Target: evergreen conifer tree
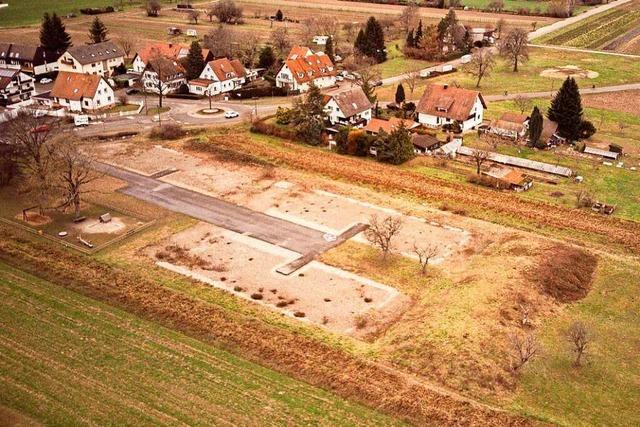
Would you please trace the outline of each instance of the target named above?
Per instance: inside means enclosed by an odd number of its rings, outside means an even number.
[[[70,36],[66,31],[65,26],[60,18],[54,13],[51,15],[44,13],[40,31],[40,45],[47,51],[62,52],[66,50],[72,45]]]
[[[542,134],[543,128],[543,117],[540,111],[536,105],[531,114],[529,122],[529,138],[530,144],[534,147],[542,148],[546,144],[540,144],[540,138]]]
[[[420,44],[422,40],[423,34],[423,30],[422,19],[421,21],[420,19],[419,24],[415,33],[414,40],[415,45],[417,48]]]
[[[581,98],[578,86],[576,82],[572,77],[568,77],[552,101],[547,113],[549,119],[558,123],[558,133],[563,137],[573,141],[580,139],[580,134],[583,112],[581,104]]]
[[[402,84],[399,84],[396,91],[395,96],[395,103],[399,105],[405,102],[405,93],[404,88]]]
[[[206,64],[203,57],[202,49],[198,41],[193,41],[191,45],[185,62],[186,76],[188,80],[190,80],[198,78],[202,72]]]
[[[411,29],[407,34],[406,43],[405,41],[405,46],[411,48],[415,48],[416,46],[413,29]]]
[[[107,35],[108,31],[106,27],[99,18],[97,15],[92,22],[89,32],[89,38],[93,44],[100,43],[108,40]]]
[[[335,62],[334,56],[335,57],[333,42],[333,37],[329,36],[326,43],[325,48],[325,54],[330,58],[332,62]]]
[[[276,61],[275,54],[272,47],[267,45],[267,46],[263,47],[260,52],[259,59],[259,67],[264,68],[268,70],[272,68]]]

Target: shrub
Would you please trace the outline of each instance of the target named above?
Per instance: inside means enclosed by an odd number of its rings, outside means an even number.
[[[596,129],[594,125],[589,121],[588,120],[584,120],[580,123],[579,130],[579,134],[581,139],[587,139],[594,135],[596,133]]]
[[[497,189],[504,190],[509,188],[508,184],[495,178],[485,175],[471,174],[467,176],[467,182],[491,188],[495,188]]]
[[[292,119],[292,110],[289,108],[282,107],[278,107],[277,111],[276,112],[276,123],[280,124],[281,125],[287,125],[291,123]]]
[[[307,315],[303,312],[299,311],[295,311],[293,315],[298,318],[303,318]]]
[[[577,142],[575,146],[575,150],[582,153],[585,151],[586,145],[584,142],[580,141],[578,142]]]
[[[268,123],[263,120],[254,122],[250,128],[251,132],[278,137],[279,138],[291,140],[297,140],[295,132],[291,130],[287,129]]]
[[[164,125],[155,127],[151,130],[150,137],[154,139],[170,140],[177,139],[183,137],[186,133],[181,125],[173,123],[169,123]]]
[[[285,88],[281,88],[273,86],[257,86],[236,90],[231,93],[231,97],[235,99],[237,98],[246,99],[257,97],[280,96],[286,96],[287,92]]]
[[[617,144],[613,143],[609,145],[609,151],[621,154],[623,153],[623,147]]]
[[[260,293],[253,293],[252,295],[251,293],[251,298],[255,300],[261,300],[263,299],[263,295]]]

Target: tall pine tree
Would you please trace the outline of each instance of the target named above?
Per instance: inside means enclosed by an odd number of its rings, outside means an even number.
[[[404,103],[406,96],[405,98],[405,93],[404,88],[402,84],[399,84],[396,91],[395,96],[395,103],[398,105]]]
[[[99,18],[97,15],[92,22],[89,32],[89,38],[93,44],[104,42],[108,40],[107,37],[108,31],[106,27]]]
[[[190,80],[198,78],[202,72],[205,66],[205,62],[203,56],[202,49],[198,41],[193,41],[191,45],[187,56],[185,62],[186,76],[188,80]]]
[[[368,51],[368,49],[363,29],[360,29],[355,40],[354,45],[355,49],[356,49],[362,54],[366,55],[366,51]]]
[[[540,139],[542,134],[543,128],[543,117],[540,111],[537,106],[534,106],[533,110],[530,117],[528,130],[529,134],[529,141],[531,146],[539,148],[543,148],[546,144],[541,144]]]
[[[582,121],[583,112],[581,104],[581,98],[578,86],[576,82],[572,77],[568,77],[552,101],[547,113],[547,117],[551,120],[558,123],[558,131],[561,136],[569,140],[574,141],[580,139],[580,129]]]
[[[66,32],[66,28],[61,19],[55,12],[52,16],[45,12],[41,25],[40,32],[40,43],[44,50],[61,53],[69,48],[72,44],[70,35]]]
[[[422,20],[420,20],[416,32],[415,31],[414,42],[414,43],[417,48],[420,44],[422,40],[423,34],[423,29]]]
[[[276,61],[276,57],[272,47],[268,45],[264,47],[260,50],[259,61],[259,67],[269,70],[272,68]]]
[[[386,61],[386,54],[384,36],[384,32],[379,22],[372,15],[368,20],[364,32],[365,43],[363,47],[362,53],[374,59],[379,63]]]
[[[408,32],[405,44],[405,46],[411,48],[415,48],[416,46],[413,29],[412,29]]]

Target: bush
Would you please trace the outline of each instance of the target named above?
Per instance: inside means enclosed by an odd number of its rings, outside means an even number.
[[[151,130],[150,137],[154,139],[170,140],[177,139],[183,137],[186,133],[180,124],[169,123],[162,126],[155,127]]]
[[[596,129],[594,125],[589,121],[585,120],[580,123],[579,130],[579,134],[581,139],[587,139],[594,135],[596,133]]]
[[[504,190],[509,189],[509,185],[506,183],[490,176],[474,174],[467,175],[467,182],[487,187],[491,188],[495,188],[500,190]]]
[[[292,119],[292,109],[283,107],[278,107],[277,111],[276,112],[276,123],[280,124],[281,125],[287,125],[291,123]]]
[[[258,133],[266,135],[274,136],[280,138],[291,140],[297,140],[295,132],[291,130],[282,128],[273,124],[267,123],[263,120],[256,122],[252,124],[251,128],[251,132]]]
[[[584,142],[580,141],[581,142],[577,142],[575,146],[575,150],[582,153],[585,151],[586,145]]]
[[[253,87],[236,90],[231,93],[231,97],[234,99],[238,98],[243,99],[249,99],[255,97],[282,96],[286,96],[287,92],[285,88],[281,88],[273,86],[262,86],[258,87]]]

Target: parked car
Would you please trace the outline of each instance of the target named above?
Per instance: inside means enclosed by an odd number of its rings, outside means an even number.
[[[139,89],[135,88],[129,88],[124,92],[128,95],[134,95],[139,93],[140,91]]]
[[[239,117],[239,113],[235,111],[231,110],[227,111],[226,111],[224,115],[225,118],[228,119]]]
[[[345,79],[350,80],[354,80],[357,78],[352,74],[346,74],[344,77]]]
[[[336,77],[336,81],[343,81],[344,79],[344,77],[340,75],[337,75]]]
[[[45,77],[45,78],[40,79],[40,84],[48,84],[52,83],[53,80],[50,78]]]
[[[373,81],[372,84],[373,87],[378,87],[383,85],[383,84],[382,80],[375,80],[377,81]]]

